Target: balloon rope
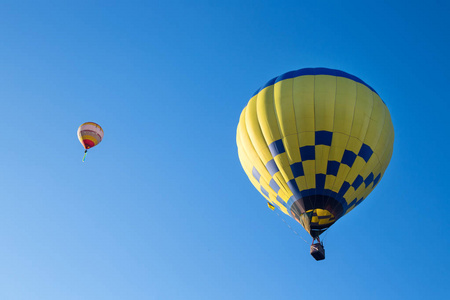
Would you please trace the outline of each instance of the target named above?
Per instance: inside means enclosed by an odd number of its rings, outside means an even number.
[[[82,160],[82,162],[85,162],[85,158],[87,154],[87,150],[85,150],[85,152],[84,156]]]
[[[275,210],[276,213],[285,224],[298,236],[307,244],[309,244],[301,235],[296,232],[298,231],[296,231],[283,219],[278,212],[278,211]]]
[[[324,242],[326,237],[327,237],[329,229],[331,228],[329,226],[328,229],[325,231],[323,236],[322,237],[322,244]]]

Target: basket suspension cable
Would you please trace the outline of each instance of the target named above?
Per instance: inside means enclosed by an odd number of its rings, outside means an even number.
[[[322,237],[322,242],[323,244],[326,237],[327,237],[328,231],[330,228],[329,226],[326,231],[325,231],[323,236]]]
[[[288,227],[289,228],[298,236],[307,244],[310,244],[304,239],[303,238],[303,237],[296,232],[283,218],[283,216],[282,218],[276,209],[275,212],[280,218]]]

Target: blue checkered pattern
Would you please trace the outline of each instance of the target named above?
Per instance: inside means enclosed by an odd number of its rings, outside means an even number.
[[[363,143],[358,153],[349,150],[345,150],[343,156],[340,161],[328,161],[326,174],[316,174],[316,188],[300,191],[295,179],[288,181],[287,184],[294,196],[288,202],[288,211],[294,201],[310,195],[326,195],[335,198],[343,207],[344,212],[355,204],[357,205],[365,198],[357,199],[355,198],[349,205],[344,198],[345,193],[352,187],[356,190],[363,184],[367,187],[373,183],[372,189],[376,186],[381,177],[381,173],[376,176],[372,172],[366,179],[359,175],[353,182],[344,181],[338,193],[325,188],[326,175],[332,175],[337,176],[341,165],[346,165],[351,168],[357,157],[360,157],[367,163],[373,154],[373,151],[369,145]],[[304,170],[302,162],[310,160],[315,160],[316,146],[321,145],[331,146],[333,137],[333,132],[325,131],[315,131],[315,145],[308,145],[299,148],[300,155],[302,161],[291,164],[291,168],[294,178],[305,176]],[[269,149],[273,157],[286,152],[282,139],[269,144]],[[267,169],[273,177],[279,170],[273,159],[266,164]],[[280,188],[272,178],[269,184],[277,194]],[[259,181],[260,174],[253,173],[254,177]],[[279,202],[284,203],[284,201]]]
[[[280,188],[273,178],[269,181],[269,185],[276,194],[279,192]],[[277,195],[276,199],[289,211],[291,205],[292,205],[293,199],[289,199],[291,200],[291,204],[286,204],[286,203],[281,197]],[[257,171],[255,167],[253,167],[252,172],[253,177],[260,183],[261,176],[259,172]],[[260,184],[260,189],[263,194],[267,197],[270,198],[269,192]],[[272,168],[276,168],[276,169],[278,173],[278,169],[272,159],[271,161],[272,163],[273,161]],[[276,173],[276,172],[270,175],[274,176],[272,175]]]

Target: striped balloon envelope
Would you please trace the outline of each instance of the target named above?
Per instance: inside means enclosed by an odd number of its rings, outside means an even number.
[[[85,123],[84,123],[79,127],[77,132],[78,138],[81,144],[82,144],[86,151],[85,150],[85,155],[83,158],[83,162],[85,158],[87,150],[97,145],[102,141],[104,134],[103,130],[100,125],[97,124],[93,122],[87,122]]]
[[[237,142],[239,159],[244,170],[252,183],[268,202],[270,208],[279,210],[297,220],[310,234],[315,239],[343,216],[360,204],[380,181],[390,161],[393,152],[394,134],[393,126],[388,108],[374,89],[360,79],[342,71],[324,68],[307,68],[286,73],[271,80],[257,91],[242,111],[237,130]]]
[[[102,141],[104,134],[103,130],[100,125],[97,124],[93,122],[86,122],[79,127],[77,132],[80,143],[82,144],[85,149],[89,149],[97,145]]]

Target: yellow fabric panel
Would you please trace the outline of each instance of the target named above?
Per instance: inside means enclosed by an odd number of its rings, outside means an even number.
[[[365,185],[363,182],[354,193],[353,198],[355,198],[355,197],[359,199],[364,191],[365,189]],[[364,179],[366,178],[365,176]]]
[[[394,132],[392,131],[389,139],[387,143],[386,151],[384,151],[379,160],[380,165],[380,169],[383,175],[390,161],[393,151],[393,140]]]
[[[297,185],[300,191],[308,189],[308,186],[306,181],[306,177],[304,176],[300,176],[295,179]]]
[[[305,177],[307,185],[309,189],[311,188],[315,188],[316,186],[316,181],[315,183],[316,177],[315,179],[315,174],[305,174]]]
[[[390,134],[388,135],[388,139],[386,148],[385,153],[381,156],[380,161],[385,169],[389,163],[390,160],[393,152],[393,148],[394,138],[395,135],[394,130],[392,126],[392,123],[388,123],[390,124]],[[390,117],[389,115],[389,119],[390,121]]]
[[[263,179],[261,180],[260,178],[260,185],[269,193],[269,197],[272,202],[274,202],[276,199],[277,193],[275,193],[271,187],[270,187],[268,182],[267,182]],[[260,190],[259,187],[258,190]]]
[[[326,175],[325,185],[324,188],[330,190],[332,190],[336,179],[336,176],[332,175]]]
[[[285,180],[282,175],[278,172],[272,177],[261,160],[260,160],[258,155],[256,151],[250,141],[247,134],[244,130],[239,130],[238,134],[241,138],[241,144],[244,145],[242,149],[249,152],[248,157],[252,157],[252,163],[261,176],[260,182],[265,181],[264,188],[268,191],[272,191],[276,195],[272,188],[269,186],[269,182],[273,179],[278,186],[280,187],[279,194],[283,199],[288,199],[292,194],[287,185]],[[268,148],[266,147],[266,148],[268,152]]]
[[[353,193],[351,200],[355,199],[355,197],[359,201],[364,194],[366,190],[368,190],[370,193],[371,189],[367,189],[365,187],[364,182],[358,189],[358,190]],[[356,203],[355,203],[350,207],[349,207],[345,213],[346,214],[350,211],[355,207],[356,207]],[[364,199],[365,201],[365,196]]]
[[[372,112],[370,122],[363,142],[371,147],[372,151],[377,144],[380,137],[383,126],[385,117],[386,107],[382,102],[378,95],[374,94],[374,99]]]
[[[278,173],[274,174],[273,178],[274,180],[280,188],[280,191],[278,192],[280,196],[283,195],[284,195],[283,199],[285,199],[287,197],[289,198],[292,194],[292,193],[288,187],[285,180],[280,173],[279,171]],[[282,193],[283,191],[283,194]]]
[[[360,173],[363,168],[366,164],[366,163],[363,158],[357,156],[348,174],[347,175],[345,180],[351,184],[352,183],[353,183],[356,178]]]
[[[265,167],[262,164],[260,160],[256,159],[258,156],[256,155],[252,146],[248,141],[248,136],[240,129],[243,127],[238,127],[238,145],[241,145],[240,155],[241,163],[247,175],[258,190],[260,190],[259,185],[263,186],[265,190],[267,190],[275,199],[277,194],[272,189],[269,184],[272,178]],[[274,178],[273,178],[280,188],[278,194],[286,203],[292,195],[285,182],[279,174],[275,174]],[[260,179],[260,184],[254,179],[252,171],[254,165],[261,176]],[[245,139],[247,136],[247,146],[242,148],[242,139]],[[246,155],[244,150],[253,150],[252,155]],[[249,157],[253,158],[254,163],[250,161]],[[244,115],[242,120],[246,120]]]
[[[322,217],[323,216],[329,216],[330,214],[329,212],[321,209],[316,209],[313,211],[315,211],[317,215]]]
[[[315,173],[316,175],[315,168],[315,161],[313,160],[307,160],[309,161],[304,161],[302,162],[308,188],[315,188]]]
[[[333,186],[332,191],[336,192],[340,192],[339,191],[345,180],[351,168],[344,164],[341,164],[338,172]]]
[[[306,132],[315,132],[314,107],[314,76],[301,76],[293,79],[293,97],[296,99],[301,99],[301,101],[294,101],[294,110],[296,119],[297,133]],[[299,138],[300,147],[303,141]]]
[[[292,194],[288,188],[282,177],[279,173],[278,173],[274,175],[273,179],[280,189],[277,194],[274,192],[275,195],[279,195],[281,198],[285,199],[289,198]],[[270,181],[266,183],[268,184],[268,189],[273,190],[269,185],[270,183]]]
[[[374,93],[365,86],[361,84],[357,83],[357,97],[355,105],[355,110],[354,114],[352,127],[351,132],[351,136],[358,138],[361,141],[363,141],[367,130],[370,119],[371,114],[373,105],[373,95]]]
[[[94,144],[94,146],[98,144],[97,138],[96,140],[94,137],[86,135],[85,135],[81,137],[83,138],[81,139],[85,140],[89,140],[93,142]]]
[[[296,162],[300,162],[301,160],[301,155],[300,157],[298,138],[297,134],[293,134],[295,135],[290,135],[283,138],[283,142],[289,162],[292,164]]]
[[[293,79],[287,79],[274,84],[274,101],[277,119],[280,130],[280,132],[283,137],[295,134],[297,133],[296,122],[294,110],[293,95],[292,97],[293,89]]]
[[[282,175],[285,182],[295,178],[294,177],[292,171],[290,167],[290,164],[286,153],[282,153],[278,155],[274,158],[274,159]],[[286,188],[288,188],[287,185]]]
[[[101,127],[97,124],[93,122],[87,122],[83,123],[80,127],[81,127],[85,125],[92,125],[97,127],[101,129]]]
[[[382,174],[382,165],[383,164],[379,163],[373,168],[372,172],[374,175],[374,177],[377,177],[380,173],[382,176],[381,172]]]
[[[379,158],[381,157],[389,143],[390,137],[393,131],[392,127],[392,123],[390,122],[390,118],[387,113],[386,115],[385,122],[384,122],[379,140],[377,144],[373,150],[374,150],[374,154]]]
[[[353,193],[354,195],[355,190],[353,186],[351,186],[344,195],[345,196],[343,196],[347,203],[347,205],[351,203],[352,202],[354,198],[354,197]]]
[[[393,130],[389,140],[388,147],[389,150],[382,156],[381,161],[383,170],[385,170],[387,167],[391,159],[393,152],[394,135],[394,131]]]
[[[351,201],[356,198],[356,199],[360,200],[363,194],[366,189],[364,183],[358,188],[358,190],[354,192],[351,198]],[[355,206],[356,204],[355,202],[351,207]],[[347,213],[349,210],[350,209],[347,209]]]
[[[257,191],[259,191],[259,192],[265,199],[273,204],[278,206],[278,204],[273,201],[274,197],[270,197],[271,194],[269,192],[269,197],[268,197],[263,193],[261,188],[262,188],[261,184],[258,188],[257,186]]]
[[[365,200],[372,191],[373,189],[373,182],[369,184],[366,188],[361,195],[362,198],[363,196]]]
[[[355,196],[358,200],[363,196],[365,200],[372,191],[373,189],[373,183],[372,181],[366,188],[364,183],[360,186],[353,196],[352,200]],[[381,165],[378,161],[370,170],[366,170],[365,173],[367,173],[367,175],[363,176],[365,180],[365,178],[369,175],[368,174],[372,173],[374,174],[374,177],[377,177],[381,170]],[[380,182],[382,176],[381,176],[379,181],[377,182]],[[376,161],[378,160],[373,160]]]
[[[315,131],[333,131],[334,110],[334,106],[336,93],[336,77],[327,75],[319,75],[315,77],[315,88],[314,86],[315,94],[314,103]]]
[[[272,177],[266,168],[264,163],[261,160],[259,154],[254,147],[251,141],[245,126],[246,122],[246,118],[247,114],[243,113],[241,115],[241,119],[238,126],[237,138],[239,142],[238,145],[240,145],[242,149],[246,154],[251,163],[256,169],[263,178],[268,182],[269,182]]]
[[[345,213],[343,214],[346,215],[347,214],[356,207],[356,203],[354,204],[350,207],[349,207]]]
[[[336,98],[335,102],[334,121],[334,126],[333,131],[336,133],[343,133],[347,135],[350,135],[353,119],[355,103],[356,103],[356,83],[352,80],[346,78],[338,77],[337,80]]]
[[[338,147],[346,148],[348,142],[349,136],[345,134],[334,132],[333,134],[332,143],[331,148]]]
[[[252,173],[252,169],[253,167],[249,164],[249,160],[242,151],[238,151],[238,154],[241,164],[242,165],[245,172],[250,181],[257,190],[260,191],[260,183],[253,177]]]
[[[319,209],[315,209],[311,211],[316,214],[312,216],[311,223],[315,223],[321,225],[326,225],[334,222],[335,221],[330,221],[330,219],[334,219],[334,217],[332,214],[325,210]]]
[[[326,225],[332,223],[328,220],[330,219],[320,219],[319,221],[319,225]]]
[[[283,137],[283,141],[289,141],[289,143],[283,144],[286,152],[278,155],[275,157],[275,161],[285,181],[286,182],[294,178],[290,165],[294,161],[288,157],[293,157],[298,160],[300,158],[298,141],[296,137],[296,121],[294,111],[294,107],[292,95],[293,81],[288,79],[277,83],[274,86],[274,104],[277,123],[280,129],[281,135]],[[288,140],[284,137],[291,136]],[[287,184],[286,187],[288,189]]]
[[[252,176],[251,172],[249,173],[247,173],[247,175],[254,187],[259,191],[260,191],[261,184]]]
[[[329,154],[329,158],[327,158],[331,161],[338,161],[340,162],[342,158],[348,142],[349,138],[350,137],[344,134],[334,132],[333,135],[332,142]]]
[[[259,184],[252,174],[253,166],[251,162],[251,160],[248,156],[243,147],[240,147],[238,151],[238,155],[242,166],[245,172],[249,178],[252,182],[254,181],[258,183],[256,184],[255,185],[255,186],[259,186]]]
[[[251,170],[253,167],[250,162],[247,156],[241,147],[239,150],[238,148],[238,156],[242,166],[244,170],[248,177],[254,177],[249,175],[251,175]]]
[[[299,145],[299,147],[315,145],[315,133],[314,131],[312,132],[302,132],[298,133]]]
[[[281,139],[280,131],[279,129],[278,122],[275,111],[274,98],[274,88],[272,85],[261,90],[257,96],[257,111],[259,124],[261,128],[264,137],[267,145],[269,145],[273,142]]]
[[[260,160],[258,154],[251,143],[246,131],[242,129],[241,124],[238,127],[238,136],[240,137],[240,141],[241,147],[243,151],[249,152],[247,156],[251,158],[251,162],[261,176],[260,181],[263,186],[267,191],[273,193],[276,198],[276,194],[273,190],[269,185],[270,180],[271,181],[272,177],[266,168],[264,163]],[[286,183],[281,174],[278,173],[273,176],[273,179],[277,184],[280,188],[279,193],[280,197],[287,199],[292,195]],[[245,116],[243,116],[241,120],[246,121]],[[268,149],[266,146],[266,152]],[[253,175],[250,176],[253,177]]]
[[[329,156],[329,161],[336,161],[340,162],[343,156],[346,149],[345,147],[333,147],[333,145],[330,149]]]
[[[273,158],[269,150],[260,127],[257,114],[256,99],[258,98],[254,95],[249,102],[246,108],[245,116],[245,120],[246,130],[255,149],[262,161],[264,165]]]
[[[379,160],[377,156],[376,155],[372,155],[372,156],[369,160],[359,172],[359,173],[364,179],[368,177],[369,175],[373,170],[379,162]]]
[[[277,204],[279,202],[275,200],[276,203],[279,210],[283,212],[285,214],[289,216],[290,216],[289,212],[288,211],[285,207],[280,204]]]
[[[252,174],[253,166],[251,162],[251,160],[246,153],[244,148],[242,147],[241,146],[238,150],[238,156],[240,160],[242,166],[250,181],[259,189],[259,183],[254,177]]]
[[[316,174],[326,174],[327,169],[330,146],[324,145],[319,145],[315,147],[315,157],[316,165],[315,170]]]
[[[265,167],[268,161],[272,160],[272,156],[267,145],[274,141],[267,140],[268,136],[273,138],[276,133],[278,134],[277,139],[279,138],[278,126],[274,109],[273,96],[273,87],[268,87],[259,93],[256,98],[254,96],[249,103],[246,110],[245,119],[250,139],[254,146],[255,150],[262,161],[265,171],[260,171],[260,166],[255,167],[268,184],[272,178]],[[274,159],[279,169],[281,174],[277,173],[273,177],[274,182],[280,187],[279,196],[284,199],[289,198],[292,194],[287,186],[285,178],[289,178],[289,176],[286,172],[290,169],[282,168],[290,165],[286,157],[278,156]],[[263,186],[267,190],[273,190],[269,187]],[[292,174],[289,175],[293,178]]]
[[[287,203],[289,199],[292,195],[292,193],[288,188],[287,190],[282,186],[284,185],[277,184],[280,186],[280,190],[278,191],[278,195],[283,201]]]
[[[346,146],[346,149],[353,152],[353,153],[358,154],[360,149],[361,149],[362,143],[363,145],[362,141],[352,136],[350,136],[348,142]]]
[[[289,213],[285,207],[280,203],[276,197],[276,194],[270,188],[270,186],[268,190],[263,184],[263,188],[267,190],[269,193],[269,197],[268,201],[275,205],[284,213],[288,215],[289,215]],[[264,195],[260,189],[261,188],[258,188],[258,192],[259,190],[261,194]],[[266,199],[268,198],[266,197],[265,197]]]

